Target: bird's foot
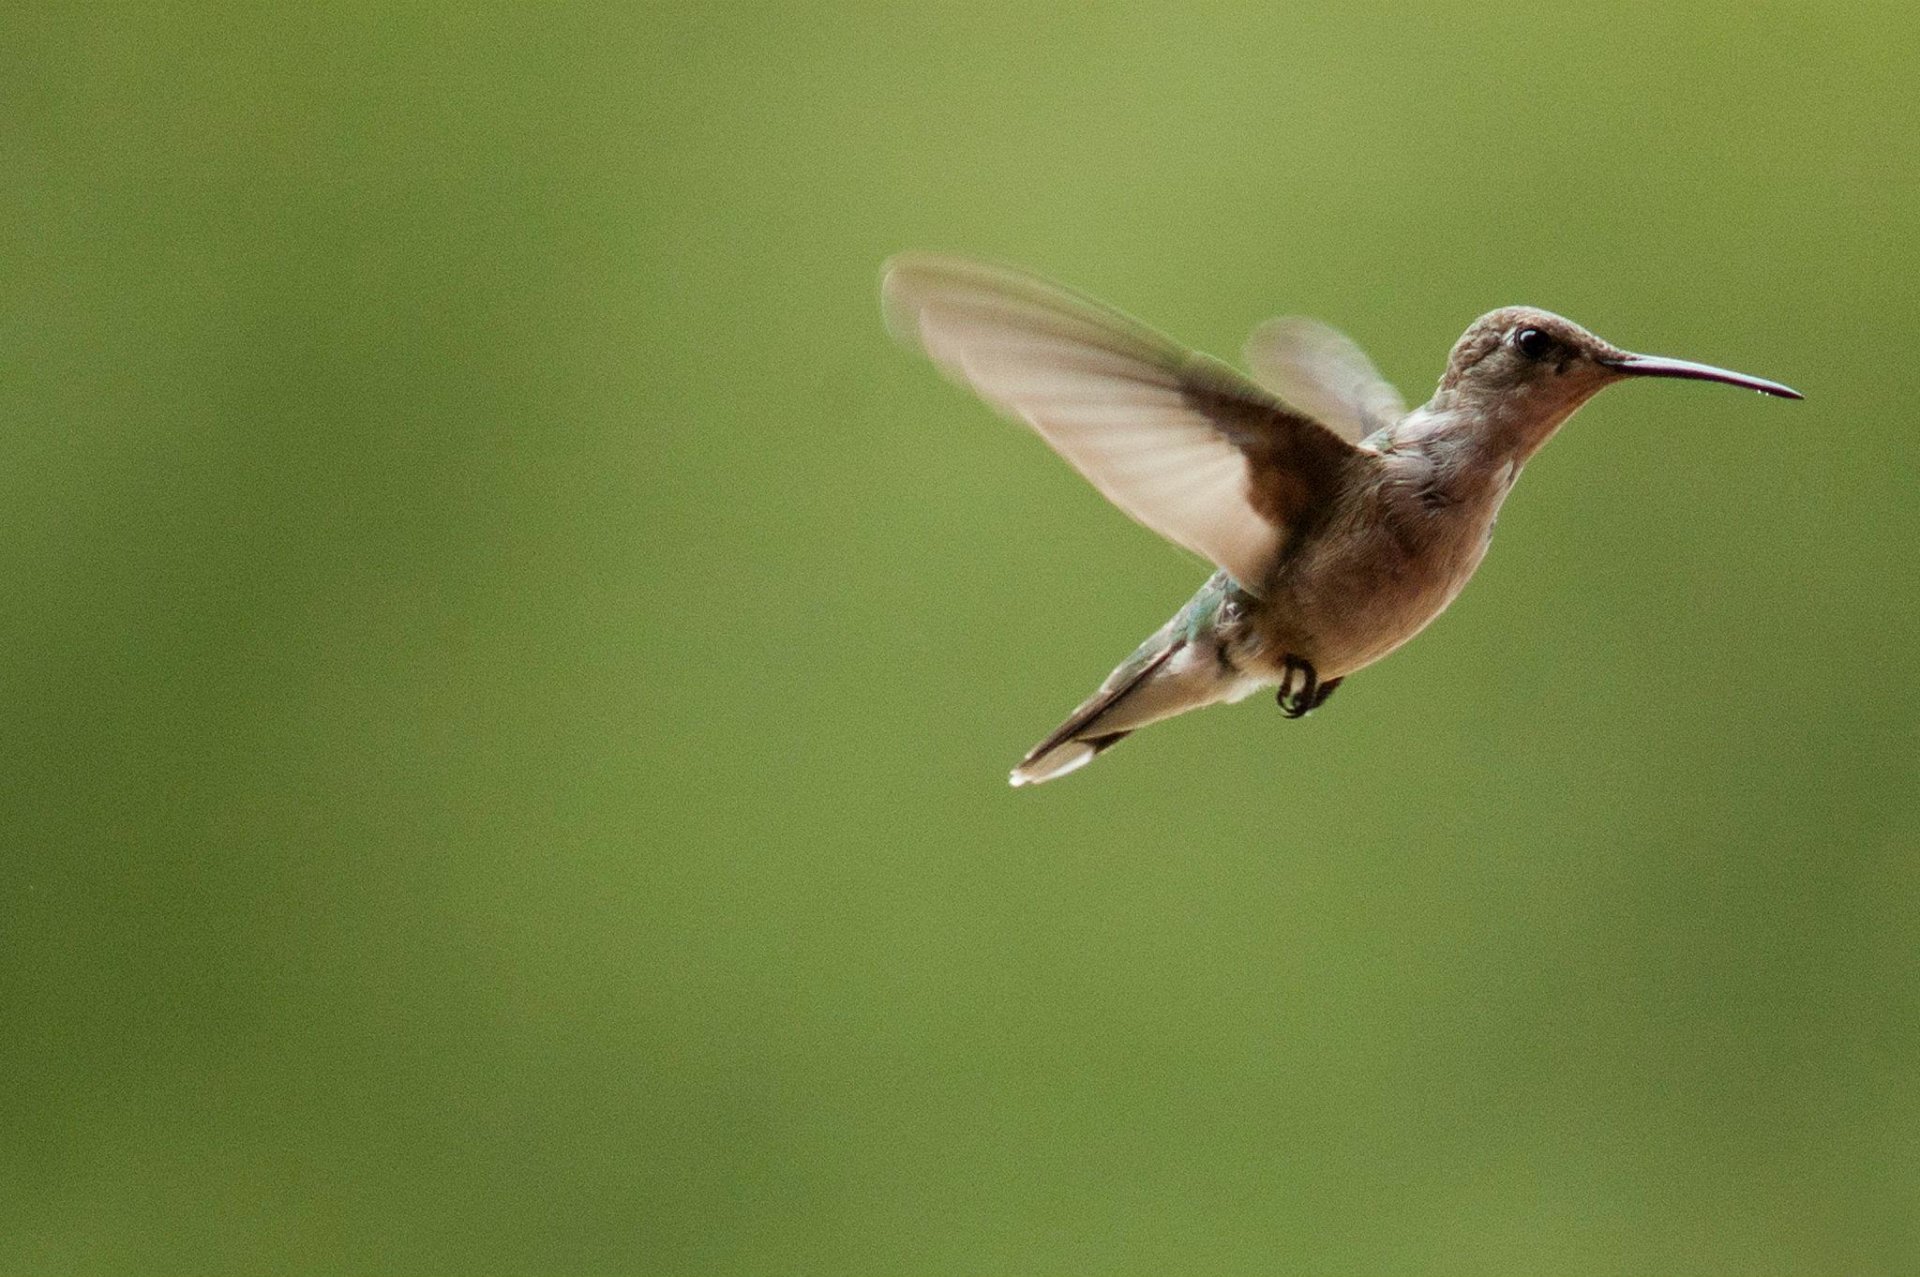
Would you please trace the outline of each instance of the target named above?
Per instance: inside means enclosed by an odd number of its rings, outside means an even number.
[[[1282,677],[1276,696],[1276,701],[1285,717],[1292,720],[1303,717],[1324,703],[1343,680],[1336,678],[1321,682],[1311,662],[1290,655],[1285,658]]]

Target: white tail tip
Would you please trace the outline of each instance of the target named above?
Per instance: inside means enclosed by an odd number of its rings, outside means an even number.
[[[1090,762],[1099,750],[1085,741],[1072,740],[1063,743],[1037,758],[1024,762],[1013,770],[1009,778],[1010,785],[1016,788],[1052,780],[1070,773]]]

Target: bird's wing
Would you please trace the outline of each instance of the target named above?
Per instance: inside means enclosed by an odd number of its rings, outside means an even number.
[[[1406,415],[1407,408],[1399,392],[1383,377],[1356,343],[1328,325],[1306,317],[1282,317],[1264,322],[1250,335],[1243,352],[1256,380],[1290,406],[1322,422],[1355,443]]]
[[[1317,421],[1298,414],[1218,360],[1190,351],[1118,312],[1030,274],[960,258],[911,253],[894,259],[883,269],[882,294],[887,325],[899,340],[926,353],[948,376],[972,389],[997,410],[1027,423],[1114,503],[1142,524],[1224,568],[1244,587],[1256,591],[1287,537],[1328,506],[1346,469],[1363,454]]]

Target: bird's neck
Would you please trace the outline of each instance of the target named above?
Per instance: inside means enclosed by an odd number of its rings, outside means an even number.
[[[1416,451],[1425,455],[1438,469],[1463,477],[1516,473],[1588,396],[1547,403],[1529,403],[1525,397],[1503,396],[1488,402],[1469,398],[1452,389],[1442,389],[1426,404],[1407,415],[1394,429],[1389,442],[1394,451]]]

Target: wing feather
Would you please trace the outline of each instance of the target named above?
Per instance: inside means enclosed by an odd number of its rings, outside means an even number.
[[[1257,589],[1284,542],[1325,508],[1358,450],[1328,427],[1292,409],[1218,360],[1197,354],[1110,308],[1026,273],[960,258],[911,253],[891,260],[883,273],[883,305],[890,330],[996,409],[1028,424],[1118,507],[1147,527],[1223,567],[1248,589]]]
[[[1300,317],[1285,317],[1267,321],[1254,330],[1243,351],[1256,380],[1290,406],[1320,420],[1355,443],[1405,416],[1407,408],[1399,392],[1381,375],[1361,348],[1344,334],[1319,321]]]

